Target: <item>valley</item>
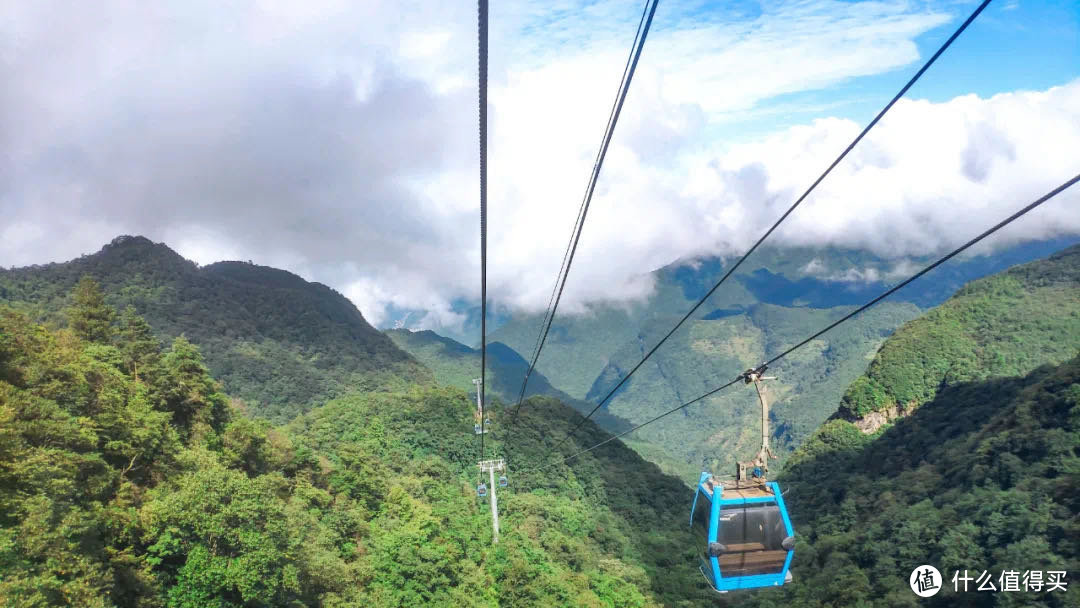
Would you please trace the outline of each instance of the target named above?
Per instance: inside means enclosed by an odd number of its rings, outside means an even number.
[[[770,370],[780,474],[797,537],[794,583],[772,591],[716,599],[695,566],[702,541],[686,528],[691,478],[703,469],[726,474],[734,456],[755,446],[757,401],[742,385],[666,422],[578,455],[638,421],[727,379],[748,361],[762,360],[851,309],[849,305],[814,307],[761,303],[716,309],[688,323],[613,400],[610,408],[564,444],[554,447],[625,369],[614,363],[642,355],[641,339],[630,338],[613,352],[582,400],[535,372],[516,425],[510,414],[527,361],[500,341],[488,344],[492,428],[484,455],[506,458],[510,483],[499,491],[501,542],[491,545],[490,512],[476,495],[478,442],[471,429],[479,351],[431,332],[375,331],[328,290],[283,272],[242,264],[166,265],[181,277],[160,270],[162,247],[124,239],[98,254],[65,265],[4,271],[0,342],[0,599],[11,605],[154,606],[386,606],[431,605],[764,606],[911,605],[900,571],[914,560],[952,569],[1024,566],[1072,570],[1078,563],[1077,447],[1080,443],[1080,245],[972,282],[926,312],[914,301],[886,301]],[[280,355],[340,379],[340,394],[261,402],[245,361],[267,357],[267,345],[231,359],[252,336],[294,344]],[[653,337],[677,317],[639,313],[641,332]],[[1068,606],[1073,594],[1033,595],[1047,607]],[[945,592],[930,605],[966,605],[975,599]],[[162,332],[139,313],[171,319]],[[334,364],[319,363],[336,349],[349,351]],[[262,324],[244,325],[244,314],[259,314]],[[145,269],[138,281],[124,279],[133,267]],[[615,313],[576,322],[613,322]]]

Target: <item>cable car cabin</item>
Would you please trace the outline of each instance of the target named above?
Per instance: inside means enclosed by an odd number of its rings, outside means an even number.
[[[701,561],[701,571],[713,589],[723,593],[733,590],[779,586],[791,581],[789,571],[794,552],[794,533],[778,485],[774,482],[750,485],[731,482],[727,488],[713,479],[710,473],[702,472],[691,512],[691,527],[695,522],[695,514],[706,535],[706,548]]]

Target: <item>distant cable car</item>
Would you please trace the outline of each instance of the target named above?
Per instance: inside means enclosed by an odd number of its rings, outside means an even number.
[[[499,478],[499,486],[502,487],[507,487],[508,485],[508,479],[506,475],[501,475]]]
[[[489,425],[491,424],[491,420],[489,419],[485,419],[484,422],[485,425]]]
[[[761,406],[761,447],[753,459],[736,463],[736,479],[726,485],[716,481],[710,472],[701,473],[691,510],[690,525],[694,525],[695,513],[705,529],[706,549],[701,562],[701,571],[712,588],[722,594],[732,590],[779,586],[791,581],[790,567],[794,554],[794,533],[778,483],[766,481],[769,459],[775,457],[769,447],[768,410],[764,380],[773,379],[762,376],[767,366],[763,365],[756,369],[747,370],[742,376],[747,384],[754,383]],[[699,499],[703,500],[702,510],[696,510]]]
[[[484,483],[480,483],[477,487],[477,496],[482,497],[486,496],[487,492],[487,488],[485,484]]]

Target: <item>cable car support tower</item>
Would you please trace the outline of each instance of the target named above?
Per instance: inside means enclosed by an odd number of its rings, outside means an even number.
[[[491,418],[490,414],[485,414],[485,409],[482,403],[482,379],[476,378],[471,381],[476,386],[477,402],[477,407],[474,416],[474,434],[484,434],[489,432],[491,423]]]
[[[486,472],[489,473],[490,485],[490,499],[492,515],[493,535],[493,544],[498,544],[499,528],[499,523],[496,491],[495,472],[498,471],[501,473],[505,471],[505,464],[503,459],[481,460],[478,465],[482,473]],[[506,479],[505,475],[500,475],[500,486],[506,487]]]

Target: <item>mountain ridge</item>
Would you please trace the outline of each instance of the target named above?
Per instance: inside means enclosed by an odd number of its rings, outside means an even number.
[[[932,398],[940,388],[958,381],[982,379],[993,376],[1020,376],[1043,364],[1059,364],[1078,353],[1080,345],[1060,337],[1080,336],[1080,244],[1058,252],[1044,259],[1012,267],[1000,273],[970,282],[940,306],[903,326],[877,352],[866,373],[850,386],[844,395],[836,416],[854,422],[875,414],[880,420],[882,412],[891,412],[886,419],[907,413]]]
[[[318,403],[351,390],[401,386],[406,383],[433,381],[430,372],[366,321],[350,300],[328,286],[310,282],[285,270],[230,260],[200,267],[163,244],[141,237],[124,235],[113,240],[96,253],[65,262],[0,271],[0,299],[60,325],[70,289],[84,273],[99,280],[109,303],[119,308],[130,305],[150,322],[160,337],[167,339],[183,334],[202,347],[209,368],[223,382],[230,395],[246,400],[257,414],[283,421]]]
[[[472,380],[479,376],[480,351],[429,330],[414,331],[399,329],[383,330],[400,348],[413,356],[434,373],[436,382],[470,392],[476,392]],[[495,341],[487,344],[488,356],[487,393],[489,405],[497,408],[515,406],[521,392],[521,385],[529,365],[522,355],[505,344]],[[591,410],[592,406],[586,402],[575,399],[551,384],[545,376],[534,369],[524,395],[526,401],[533,396],[550,397],[583,414]],[[606,429],[617,432],[630,428],[627,422],[607,412],[601,412],[593,418]],[[521,408],[533,407],[524,401]]]

